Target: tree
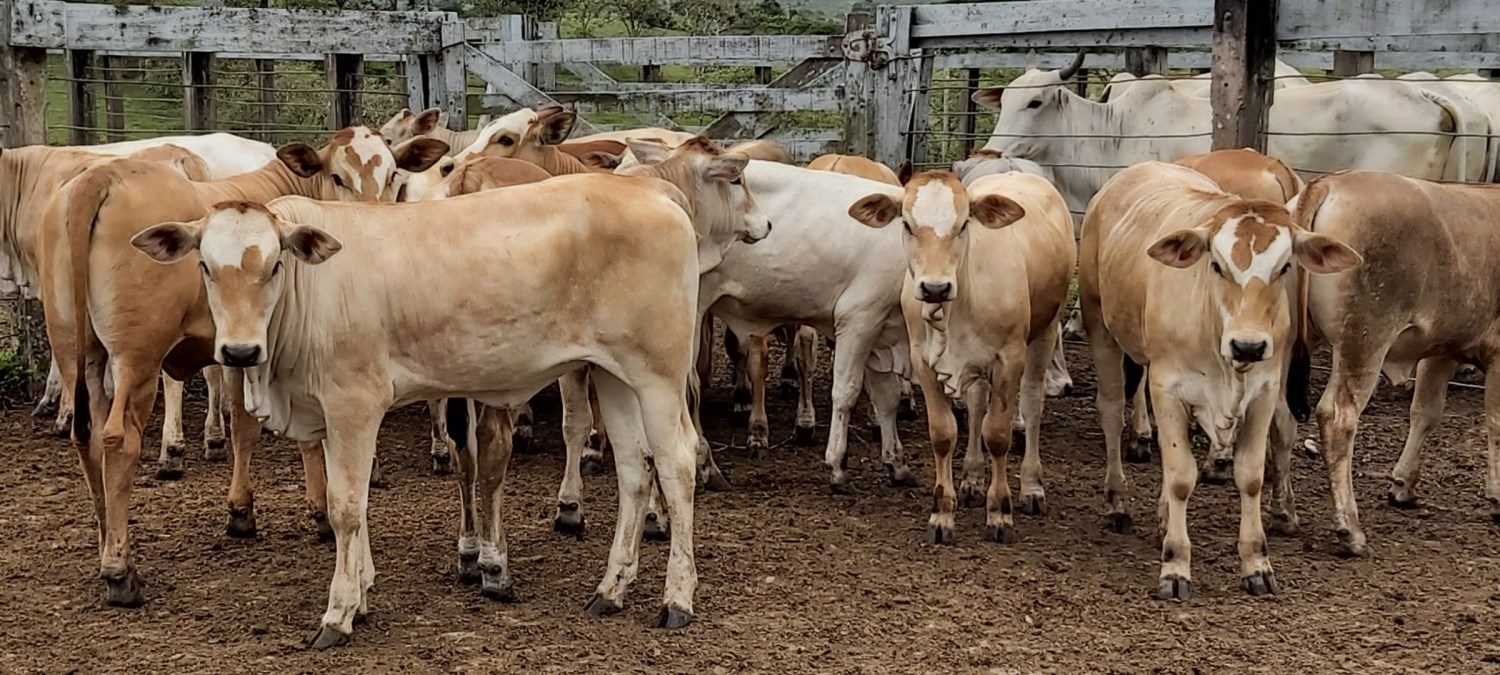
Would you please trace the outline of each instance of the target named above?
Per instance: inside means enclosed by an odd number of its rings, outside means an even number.
[[[629,37],[638,37],[644,34],[647,29],[667,27],[670,23],[671,16],[663,0],[608,0],[614,15],[623,25]]]
[[[563,18],[570,21],[574,28],[573,37],[594,37],[594,29],[596,24],[603,21],[609,13],[610,8],[608,0],[568,0],[567,8]]]
[[[673,27],[692,35],[720,35],[727,31],[744,12],[737,0],[675,0],[671,8]]]
[[[566,0],[470,0],[468,16],[496,16],[510,14],[523,14],[528,15],[540,21],[552,20],[561,15],[565,8]]]

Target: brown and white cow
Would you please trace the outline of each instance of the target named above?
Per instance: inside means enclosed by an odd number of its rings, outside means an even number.
[[[1441,419],[1447,383],[1461,364],[1474,364],[1486,373],[1486,427],[1488,442],[1484,492],[1493,518],[1500,522],[1500,378],[1500,331],[1496,307],[1500,307],[1500,229],[1495,226],[1500,209],[1500,188],[1442,184],[1382,173],[1361,171],[1335,174],[1312,181],[1293,207],[1299,224],[1320,234],[1345,240],[1363,255],[1366,264],[1348,273],[1309,278],[1307,292],[1308,332],[1330,344],[1333,368],[1317,409],[1324,458],[1330,475],[1336,533],[1345,553],[1362,556],[1367,550],[1352,484],[1353,450],[1359,419],[1382,373],[1395,384],[1416,379],[1409,434],[1390,477],[1389,500],[1400,507],[1415,504],[1422,442]]]
[[[153,226],[133,239],[134,246],[167,265],[198,251],[217,332],[212,354],[226,365],[245,367],[247,407],[268,428],[304,442],[323,440],[328,461],[329,513],[338,547],[328,606],[312,646],[322,648],[347,643],[355,619],[368,611],[368,593],[375,577],[366,518],[367,486],[382,417],[393,406],[445,396],[470,398],[490,406],[518,406],[553,380],[584,365],[591,366],[614,444],[621,512],[606,573],[587,609],[597,616],[618,613],[637,568],[646,497],[654,473],[663,490],[674,528],[659,626],[676,628],[691,622],[696,581],[692,537],[695,436],[689,417],[686,388],[692,366],[698,279],[695,231],[679,190],[655,179],[589,175],[567,177],[437,201],[386,206],[323,203],[292,197],[276,200],[267,209],[241,203],[222,204],[201,220]],[[460,540],[460,557],[474,553],[487,593],[504,599],[512,586],[501,512],[508,447],[502,424],[495,424],[478,454],[478,505],[473,507],[478,541]]]
[[[1021,472],[1021,511],[1039,516],[1045,511],[1039,445],[1044,398],[1043,379],[1056,342],[1057,318],[1066,301],[1076,255],[1071,216],[1061,195],[1044,178],[1015,173],[986,177],[967,188],[950,172],[929,172],[913,175],[900,198],[880,193],[861,199],[850,208],[850,216],[877,229],[901,223],[908,262],[901,302],[910,342],[911,360],[925,399],[936,472],[928,536],[933,543],[953,544],[957,498],[952,479],[952,453],[958,433],[951,401],[962,397],[968,400],[969,435],[962,486],[965,492],[984,493],[987,540],[1010,543],[1016,539],[1006,464],[1018,399],[1025,416],[1026,443]],[[981,440],[993,459],[987,490],[983,489]]]
[[[1187,504],[1198,478],[1188,432],[1193,420],[1220,445],[1235,446],[1235,479],[1240,491],[1241,519],[1239,542],[1241,586],[1253,596],[1280,591],[1267,555],[1260,505],[1267,443],[1274,423],[1281,430],[1295,425],[1284,403],[1284,374],[1294,338],[1290,286],[1297,266],[1319,274],[1340,272],[1359,265],[1359,255],[1335,238],[1297,228],[1284,206],[1272,202],[1244,200],[1224,192],[1202,173],[1176,165],[1148,161],[1119,172],[1096,194],[1084,219],[1080,258],[1081,304],[1098,375],[1098,409],[1108,454],[1106,491],[1112,523],[1120,530],[1129,523],[1125,477],[1119,456],[1124,402],[1122,363],[1124,356],[1149,369],[1148,378],[1162,452],[1163,475],[1159,511],[1164,533],[1157,595],[1164,599],[1185,599],[1191,595],[1191,547],[1187,532]],[[1279,467],[1273,478],[1272,519],[1286,518],[1277,494],[1286,477]],[[1290,433],[1277,433],[1278,443],[1289,442]]]
[[[129,238],[156,223],[201,218],[212,204],[228,200],[262,202],[292,194],[339,200],[393,200],[400,187],[398,169],[420,170],[443,155],[443,143],[422,138],[392,149],[380,136],[361,126],[342,130],[321,150],[297,142],[279,149],[277,160],[256,171],[217,181],[195,183],[159,164],[125,159],[89,168],[54,203],[49,215],[66,225],[43,227],[39,251],[43,261],[42,298],[47,310],[48,335],[66,384],[78,393],[74,433],[100,525],[101,576],[108,586],[108,603],[133,607],[144,602],[131,554],[128,530],[131,485],[141,449],[141,430],[154,401],[158,371],[181,378],[213,363],[214,322],[204,292],[204,272],[191,261],[159,266],[130,248]],[[231,432],[234,467],[230,488],[230,534],[249,537],[255,529],[249,462],[260,425],[243,411],[240,375],[234,371],[226,384],[234,413]],[[309,475],[309,507],[320,508],[322,451],[314,444],[302,448]],[[106,388],[106,369],[114,387]]]

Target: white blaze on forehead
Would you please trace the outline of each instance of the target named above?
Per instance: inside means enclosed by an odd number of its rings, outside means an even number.
[[[257,210],[241,212],[232,208],[211,214],[201,232],[199,247],[201,257],[212,269],[239,268],[245,252],[253,247],[263,256],[280,254],[280,239],[268,214]]]
[[[1251,279],[1259,279],[1266,283],[1270,282],[1275,274],[1289,257],[1292,245],[1292,236],[1285,226],[1268,226],[1260,217],[1241,216],[1226,221],[1211,241],[1211,247],[1229,270],[1235,282],[1242,286],[1247,285]],[[1254,244],[1258,243],[1250,234],[1252,230],[1262,230],[1271,227],[1277,232],[1272,242],[1261,251],[1256,252]],[[1247,240],[1251,256],[1248,266],[1242,270],[1238,265],[1233,252],[1242,235]]]
[[[948,234],[956,230],[961,224],[962,215],[957,212],[955,205],[955,196],[953,190],[944,181],[931,180],[918,187],[913,198],[910,213],[913,227],[930,227],[940,236]]]

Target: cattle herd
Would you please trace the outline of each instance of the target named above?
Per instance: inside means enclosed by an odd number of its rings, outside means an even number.
[[[1269,482],[1269,528],[1293,534],[1299,525],[1289,469],[1297,419],[1312,414],[1307,383],[1313,348],[1327,345],[1333,371],[1316,409],[1342,551],[1366,551],[1351,484],[1354,431],[1379,377],[1416,381],[1409,440],[1391,476],[1390,501],[1413,502],[1422,441],[1440,417],[1446,381],[1464,364],[1499,374],[1500,189],[1441,181],[1493,178],[1493,149],[1461,131],[1490,128],[1482,100],[1415,84],[1356,80],[1316,85],[1281,77],[1270,125],[1309,133],[1272,137],[1269,156],[1249,150],[1208,152],[1206,137],[1162,130],[1208,128],[1206,90],[1195,81],[1118,79],[1099,103],[1066,90],[1073,68],[1028,71],[1008,87],[975,94],[999,114],[989,146],[948,171],[897,172],[861,156],[823,156],[804,169],[767,141],[729,146],[667,129],[642,129],[570,139],[575,115],[561,108],[520,109],[471,132],[447,131],[439,111],[402,112],[379,128],[346,127],[320,148],[297,142],[278,149],[222,133],[76,148],[25,147],[0,152],[4,278],[12,291],[42,300],[54,362],[40,410],[75,440],[99,529],[100,572],[110,605],[140,606],[145,595],[131,552],[129,496],[159,380],[167,403],[157,475],[182,475],[182,382],[201,370],[208,381],[207,452],[232,454],[229,534],[256,532],[250,461],[262,428],[300,443],[310,513],[337,550],[326,610],[312,646],[347,643],[375,578],[366,513],[381,419],[393,407],[424,402],[432,410],[432,464],[459,477],[458,575],[496,600],[514,598],[504,524],[503,486],[513,446],[534,435],[527,399],[558,380],[567,460],[553,524],[565,532],[583,527],[582,478],[612,452],[620,512],[604,575],[585,611],[598,617],[621,611],[645,536],[671,539],[659,625],[676,629],[694,619],[694,489],[726,487],[698,415],[712,360],[712,316],[725,324],[755,454],[769,448],[765,401],[770,336],[788,343],[789,376],[800,386],[794,437],[808,443],[817,425],[811,390],[819,340],[832,342],[832,397],[825,456],[832,490],[847,491],[848,424],[861,390],[868,394],[880,429],[880,456],[893,484],[914,485],[895,422],[918,384],[936,466],[928,531],[932,544],[952,544],[959,505],[984,508],[986,540],[1016,541],[1016,512],[1039,516],[1047,510],[1039,439],[1045,398],[1068,388],[1059,335],[1074,290],[1097,373],[1097,407],[1108,461],[1102,494],[1112,529],[1132,525],[1125,465],[1160,449],[1162,548],[1157,597],[1184,600],[1193,592],[1186,506],[1199,478],[1231,480],[1239,487],[1241,587],[1252,596],[1279,592],[1262,524],[1261,488]],[[1500,520],[1500,382],[1487,381],[1488,508]],[[1360,137],[1316,134],[1337,125],[1400,130],[1389,116],[1446,133]],[[1007,463],[1014,428],[1025,429],[1018,495],[1013,495]],[[956,407],[966,408],[967,445],[955,488]],[[1194,426],[1210,446],[1201,468],[1193,456]]]

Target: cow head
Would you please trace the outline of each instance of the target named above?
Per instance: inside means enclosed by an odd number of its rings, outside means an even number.
[[[672,149],[660,141],[632,140],[627,143],[631,153],[639,163],[616,171],[622,175],[650,176],[665,180],[677,186],[688,199],[695,228],[701,237],[720,243],[727,243],[736,239],[749,243],[757,242],[769,235],[773,225],[759,208],[743,182],[743,173],[749,162],[748,158],[736,152],[726,152],[711,140],[699,135]]]
[[[414,113],[408,108],[404,108],[380,127],[379,132],[383,137],[394,143],[400,143],[416,137],[430,134],[440,126],[441,110],[437,108],[430,108],[419,113]]]
[[[524,108],[496,119],[482,129],[474,144],[460,153],[461,157],[483,150],[486,156],[506,157],[519,159],[548,167],[552,153],[560,152],[556,146],[568,138],[576,121],[576,114],[560,106],[550,106],[536,111]]]
[[[423,171],[444,156],[448,147],[443,141],[422,137],[411,139],[393,148],[382,135],[362,126],[352,126],[337,132],[329,143],[319,150],[304,143],[292,143],[278,149],[277,156],[295,175],[315,181],[315,197],[328,201],[395,201],[404,183],[411,173]]]
[[[899,197],[883,193],[869,195],[854,203],[849,209],[850,216],[867,226],[881,228],[899,220],[903,227],[908,266],[916,299],[925,303],[946,303],[959,297],[959,271],[967,254],[970,223],[993,230],[1005,227],[1025,216],[1025,211],[1019,204],[1002,195],[986,194],[973,199],[955,175],[949,172],[925,172],[914,175],[905,185],[904,193]]]
[[[132,240],[132,245],[162,264],[175,262],[196,250],[216,331],[214,358],[221,364],[234,367],[250,367],[264,364],[268,358],[267,330],[286,278],[282,251],[308,264],[319,264],[338,252],[343,244],[322,229],[282,221],[263,205],[244,202],[228,202],[215,205],[205,217],[196,221],[162,223],[140,232]]]
[[[1352,269],[1361,263],[1360,255],[1337,239],[1296,227],[1285,207],[1272,202],[1236,200],[1216,210],[1204,225],[1178,231],[1159,240],[1148,249],[1148,254],[1164,265],[1180,268],[1207,267],[1209,292],[1221,323],[1219,354],[1241,373],[1257,363],[1271,359],[1289,334],[1290,321],[1288,284],[1293,277],[1294,263],[1320,275]]]
[[[972,94],[973,101],[996,112],[996,124],[992,137],[985,147],[1003,152],[1010,156],[1036,159],[1042,154],[1036,140],[1057,132],[1052,127],[1055,120],[1060,119],[1060,109],[1077,96],[1066,90],[1065,84],[1073,79],[1083,64],[1085,54],[1080,51],[1071,65],[1060,70],[1050,71],[1030,69],[1013,80],[1008,86],[982,89]]]

